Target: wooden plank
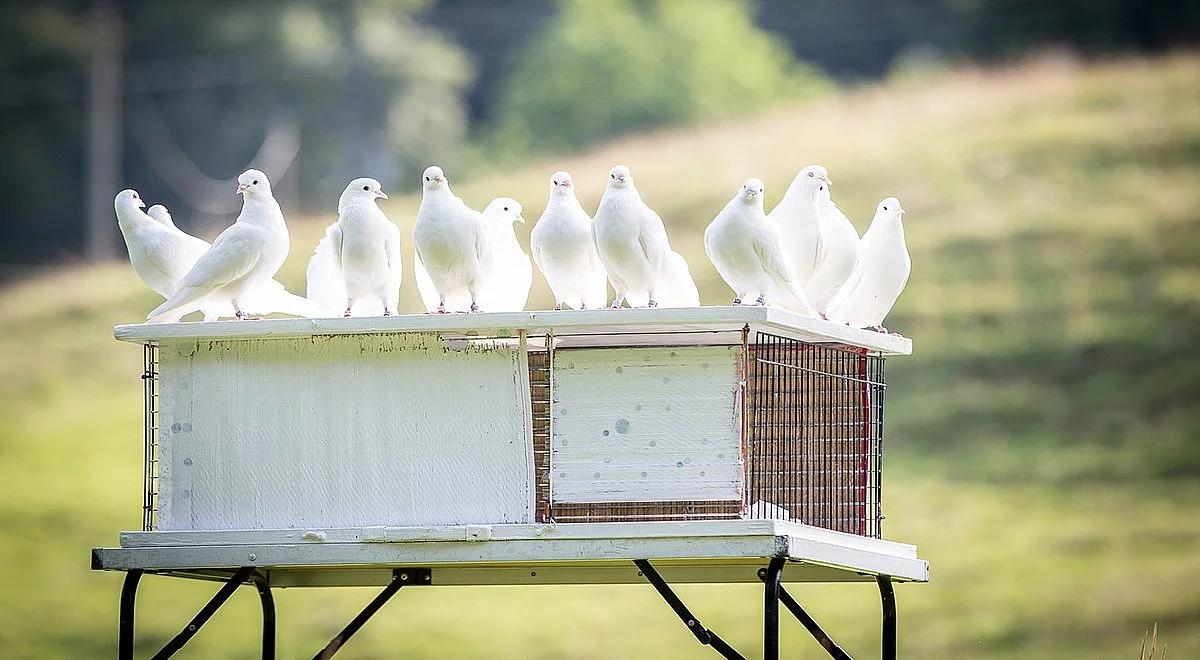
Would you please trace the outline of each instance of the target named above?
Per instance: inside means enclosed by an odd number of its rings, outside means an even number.
[[[524,567],[446,567],[432,569],[432,583],[436,586],[513,585],[643,584],[647,581],[631,562],[609,562],[608,565],[575,566],[567,565],[539,565]],[[275,569],[270,572],[271,585],[277,587],[381,586],[391,582],[391,569]],[[656,568],[670,584],[759,583],[757,573],[765,560],[759,559],[742,563],[700,564],[677,564],[664,559],[654,563]],[[790,583],[869,582],[875,576],[813,564],[793,562],[788,564],[784,574],[784,581]]]
[[[551,494],[553,502],[583,503],[739,500],[742,482],[738,364],[740,351],[735,347],[559,349],[555,355],[553,416]]]
[[[448,345],[429,334],[393,334],[358,337],[335,336],[271,340],[172,340],[161,345],[161,374],[159,529],[270,529],[294,527],[347,527],[374,524],[409,525],[529,522],[533,520],[533,462],[528,433],[528,385],[517,346]]]
[[[775,520],[722,520],[714,521],[580,523],[562,524],[508,524],[494,525],[339,528],[303,530],[157,531],[127,531],[120,534],[121,546],[125,548],[187,546],[359,543],[418,543],[452,541],[578,540],[704,537],[716,539],[740,536],[783,536],[900,558],[917,559],[917,549],[914,545],[844,533],[799,523]]]
[[[412,314],[395,316],[316,319],[274,319],[255,321],[233,321],[119,325],[115,329],[116,339],[134,342],[161,341],[173,339],[230,339],[304,337],[320,335],[428,332],[467,335],[501,335],[515,337],[519,329],[528,329],[532,335],[552,330],[559,335],[637,331],[645,333],[736,331],[746,324],[761,324],[773,331],[806,341],[845,343],[888,355],[911,354],[912,344],[909,338],[852,328],[817,318],[806,318],[789,311],[772,307],[739,306],[734,307],[666,308],[651,309],[538,311],[447,315]]]
[[[527,567],[531,570],[546,562],[586,568],[596,562],[644,559],[736,564],[778,556],[852,573],[883,574],[906,580],[927,581],[929,568],[925,561],[857,550],[806,538],[755,535],[732,537],[624,538],[598,539],[545,539],[510,541],[414,543],[345,543],[102,548],[94,550],[96,568],[108,570],[127,570],[136,568],[148,570],[218,569],[249,565],[272,570],[297,567],[358,568],[402,566],[460,567]],[[576,579],[591,582],[585,572]]]

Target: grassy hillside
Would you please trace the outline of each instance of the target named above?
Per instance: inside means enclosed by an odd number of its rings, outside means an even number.
[[[500,193],[521,199],[531,223],[540,213],[550,172],[565,167],[575,175],[585,206],[594,207],[611,164],[629,164],[645,197],[666,219],[674,244],[687,252],[706,304],[725,304],[731,296],[702,255],[701,229],[747,176],[764,178],[771,204],[797,169],[813,161],[829,166],[838,203],[863,230],[878,199],[891,194],[903,199],[915,271],[889,325],[915,338],[916,355],[890,362],[885,535],[918,544],[932,564],[933,582],[898,588],[904,658],[1134,658],[1143,632],[1156,620],[1171,657],[1200,657],[1200,359],[1200,62],[1183,58],[1078,66],[1047,61],[1000,72],[967,71],[854,91],[827,101],[697,129],[637,137],[588,153],[455,183],[458,194],[477,207]],[[125,265],[66,270],[0,290],[0,566],[0,645],[6,657],[101,657],[114,652],[119,575],[89,573],[87,550],[141,524],[140,348],[111,340],[113,324],[138,320],[156,302]],[[647,586],[459,589],[402,592],[345,650],[346,657],[706,658],[712,653],[694,642]],[[373,595],[367,590],[280,592],[281,658],[311,654]],[[854,655],[876,654],[878,602],[872,586],[797,587],[794,592]],[[760,595],[751,587],[701,586],[680,589],[701,617],[746,654],[758,653]],[[170,637],[213,591],[211,587],[149,577],[139,600],[139,640],[144,650]],[[257,600],[248,592],[235,598],[188,647],[182,657],[256,657]],[[292,219],[295,248],[282,279],[300,291],[305,258],[328,218]],[[823,657],[795,622],[784,622],[784,638],[797,657]],[[393,219],[410,226],[416,201],[409,197],[389,206]],[[415,311],[415,291],[406,283],[403,305]],[[537,282],[534,304],[550,302],[544,284]]]

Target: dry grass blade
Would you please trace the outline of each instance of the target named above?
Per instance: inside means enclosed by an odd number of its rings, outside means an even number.
[[[1159,655],[1156,656],[1158,642],[1158,638],[1157,623],[1155,623],[1150,631],[1144,634],[1141,649],[1139,655],[1139,660],[1154,660],[1157,656],[1157,660],[1165,660],[1166,656],[1166,645],[1164,644]],[[1149,649],[1147,649],[1147,640],[1149,640]]]

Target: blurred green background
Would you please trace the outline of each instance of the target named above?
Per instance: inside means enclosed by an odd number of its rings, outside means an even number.
[[[457,2],[55,2],[18,5],[0,30],[0,188],[7,239],[0,249],[0,643],[5,658],[100,657],[115,653],[118,575],[89,572],[88,551],[141,524],[141,349],[112,340],[112,325],[139,320],[157,301],[126,264],[110,206],[115,191],[128,186],[170,206],[179,225],[211,239],[237,212],[230,179],[253,163],[277,180],[295,243],[280,280],[302,293],[304,264],[350,176],[375,175],[394,196],[385,208],[407,234],[416,213],[416,177],[432,161],[445,166],[458,194],[477,208],[499,194],[518,198],[531,222],[541,213],[550,172],[569,169],[586,208],[594,209],[610,166],[626,163],[691,264],[706,304],[726,304],[730,294],[702,253],[702,229],[747,176],[761,177],[772,205],[800,166],[819,161],[832,172],[834,197],[862,232],[878,200],[892,194],[903,200],[914,274],[887,325],[915,339],[914,356],[890,360],[884,536],[916,544],[931,563],[931,583],[898,587],[901,656],[917,658],[1132,658],[1155,622],[1172,658],[1200,657],[1200,70],[1197,11],[1191,3],[871,2]],[[648,586],[448,588],[400,594],[342,651],[344,657],[709,658]],[[368,589],[278,592],[280,657],[308,657],[374,595]],[[792,591],[854,656],[878,652],[878,598],[873,585],[798,586]],[[760,653],[760,594],[751,586],[689,586],[679,590],[700,617],[746,655]],[[163,644],[212,593],[213,586],[147,577],[139,595],[138,644],[143,650]],[[257,658],[258,603],[247,591],[236,596],[179,656]],[[825,657],[793,620],[782,624],[787,657]],[[411,278],[403,287],[402,308],[418,310]],[[531,306],[552,302],[538,278]]]

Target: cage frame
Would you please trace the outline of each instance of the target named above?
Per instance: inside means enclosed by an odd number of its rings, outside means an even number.
[[[702,625],[671,589],[670,583],[760,583],[764,585],[763,633],[764,657],[778,658],[779,602],[784,605],[834,658],[846,655],[785,589],[783,582],[875,582],[883,609],[883,657],[895,657],[896,618],[893,582],[927,582],[929,564],[918,557],[915,546],[782,520],[739,519],[629,522],[593,522],[326,529],[313,530],[135,531],[121,533],[119,547],[93,548],[92,569],[125,572],[120,604],[119,658],[133,657],[134,600],[140,579],[147,573],[223,583],[215,596],[162,651],[177,651],[242,584],[256,586],[263,610],[263,657],[274,657],[275,621],[272,588],[382,585],[385,589],[317,655],[328,658],[403,586],[494,584],[581,584],[649,582],[699,641],[726,657],[740,657],[730,644]],[[608,310],[345,319],[287,319],[270,321],[118,326],[117,339],[143,344],[143,377],[147,403],[144,445],[148,466],[143,479],[143,527],[153,527],[158,491],[155,434],[159,428],[157,376],[159,343],[194,340],[426,332],[474,341],[489,337],[519,341],[525,355],[540,341],[551,346],[547,358],[552,366],[554,347],[580,345],[581,337],[615,333],[618,341],[675,327],[702,344],[718,335],[745,345],[749,332],[766,327],[796,341],[853,348],[871,356],[908,355],[913,347],[907,338],[853,329],[771,308],[744,307],[677,310]],[[882,443],[869,449],[881,468]],[[881,358],[869,378],[883,378]],[[882,416],[871,415],[871,423],[882,429]],[[749,351],[743,351],[746,373],[750,371]],[[869,487],[882,488],[882,473]],[[869,405],[883,409],[881,396]],[[881,497],[872,504],[881,511]]]
[[[756,501],[777,504],[768,489],[754,489],[754,474],[768,470],[753,435],[766,432],[759,421],[757,380],[789,381],[792,395],[811,396],[808,391],[815,382],[800,384],[800,378],[816,375],[826,380],[841,380],[845,376],[798,364],[782,364],[784,352],[767,361],[756,356],[765,340],[795,350],[821,352],[826,363],[836,355],[844,370],[849,357],[863,361],[862,372],[873,395],[856,404],[841,406],[866,415],[859,473],[862,485],[829,485],[829,492],[821,492],[822,502],[839,510],[818,509],[808,500],[802,517],[798,499],[779,507],[792,512],[788,519],[880,538],[883,515],[881,481],[883,444],[883,362],[886,356],[910,352],[912,344],[906,338],[853,329],[815,319],[803,319],[774,308],[741,307],[660,310],[634,310],[604,310],[481,315],[448,319],[427,315],[409,317],[406,323],[378,324],[375,319],[295,319],[272,321],[268,332],[257,332],[258,328],[241,328],[231,335],[227,324],[178,324],[193,339],[223,339],[286,338],[305,334],[322,335],[329,320],[346,334],[374,334],[388,324],[405,333],[434,319],[438,336],[481,342],[506,339],[518,341],[529,379],[535,489],[536,522],[616,522],[640,520],[688,520],[748,518]],[[740,406],[744,493],[736,499],[693,501],[601,502],[593,504],[566,504],[553,498],[554,356],[561,350],[634,346],[640,341],[647,346],[672,347],[723,345],[741,347]],[[157,515],[158,454],[158,342],[180,340],[178,333],[163,326],[122,326],[117,329],[118,338],[144,342],[145,420],[143,531],[153,530]],[[838,489],[860,490],[860,513],[851,518],[844,509],[844,497],[832,492]],[[831,480],[835,469],[828,451],[817,453],[826,463],[805,468],[813,475]],[[793,452],[772,458],[789,462],[790,470],[771,469],[783,473],[782,482],[795,477],[798,457]],[[802,434],[806,427],[792,419],[791,431]],[[536,373],[545,373],[547,387],[534,378]],[[801,411],[800,401],[790,401],[789,406]],[[786,482],[783,489],[803,486]],[[834,441],[808,438],[818,444]],[[798,322],[818,325],[813,330]],[[571,319],[570,326],[555,321]],[[795,371],[810,372],[795,378]]]

